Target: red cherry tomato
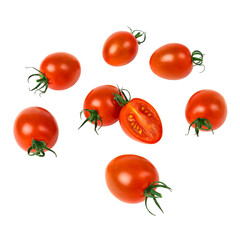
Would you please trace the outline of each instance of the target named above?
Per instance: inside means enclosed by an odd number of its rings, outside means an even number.
[[[119,104],[124,105],[122,109],[119,116],[119,121],[121,126],[123,130],[128,136],[137,141],[144,143],[152,144],[157,142],[161,139],[163,130],[162,129],[162,124],[159,116],[157,112],[154,107],[144,100],[143,99],[135,98],[129,101],[126,97],[126,95],[124,100],[120,95],[115,95],[115,99]]]
[[[146,206],[147,208],[147,200],[149,197],[153,198],[158,207],[162,210],[158,203],[156,203],[156,199],[159,194],[154,190],[158,187],[162,187],[171,190],[167,185],[159,181],[159,176],[157,171],[153,164],[148,160],[140,156],[128,154],[126,155],[122,155],[115,158],[109,163],[106,169],[105,176],[107,185],[110,191],[115,197],[124,202],[129,203],[137,203],[141,202],[145,200]],[[151,213],[148,209],[147,210]]]
[[[29,79],[33,76],[38,76],[40,79],[37,80],[38,85],[31,90],[41,91],[41,93],[45,93],[48,87],[55,90],[63,90],[69,88],[75,84],[78,80],[80,76],[81,71],[81,67],[79,62],[77,58],[72,55],[68,53],[62,52],[58,52],[49,55],[43,60],[40,66],[40,71],[36,69],[39,73],[31,75],[28,79]]]
[[[14,126],[14,135],[17,143],[23,150],[28,151],[29,155],[37,155],[41,157],[45,155],[44,151],[49,150],[55,153],[51,149],[55,144],[58,138],[58,134],[59,132],[57,123],[55,119],[52,114],[45,109],[38,107],[29,107],[20,112],[15,121]]]
[[[136,30],[132,31],[130,28],[131,32],[122,31],[116,32],[109,36],[105,42],[103,47],[103,51],[102,52],[104,60],[110,65],[115,66],[121,66],[125,65],[129,63],[136,57],[138,50],[138,44],[139,44],[145,41],[146,36],[144,32],[140,31]],[[138,41],[137,38],[143,36],[144,34],[144,40],[141,42]],[[136,35],[133,34],[137,31]]]
[[[212,131],[220,127],[224,122],[227,116],[227,106],[225,100],[222,95],[215,91],[211,90],[201,90],[192,95],[188,102],[186,106],[185,114],[187,120],[190,125],[189,130],[191,126],[194,127],[197,135],[199,134],[199,130],[204,131]]]
[[[83,111],[86,118],[86,119],[80,127],[81,127],[88,121],[92,122],[95,126],[95,132],[97,126],[108,126],[113,124],[118,121],[119,117],[119,114],[121,110],[121,106],[114,100],[114,95],[112,94],[119,94],[119,90],[117,87],[109,85],[104,85],[98,87],[94,89],[89,93],[85,99],[84,103],[83,110],[81,113],[81,115]]]
[[[157,49],[152,55],[149,62],[151,70],[160,77],[171,80],[176,80],[184,78],[191,73],[193,67],[193,63],[197,65],[202,65],[203,59],[203,55],[200,51],[196,50],[192,54],[187,47],[181,44],[176,43],[172,43],[163,46]]]

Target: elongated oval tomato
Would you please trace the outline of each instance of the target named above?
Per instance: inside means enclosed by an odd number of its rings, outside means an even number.
[[[115,197],[124,202],[129,203],[137,203],[141,202],[145,200],[145,205],[148,211],[152,214],[149,210],[147,206],[147,202],[148,198],[154,199],[154,201],[162,212],[161,206],[157,202],[157,198],[162,195],[155,190],[159,187],[171,190],[167,185],[159,181],[159,175],[156,169],[152,163],[147,159],[137,155],[127,154],[116,157],[112,160],[108,165],[105,172],[105,176],[107,185],[110,191]]]
[[[81,67],[79,62],[77,58],[69,53],[61,52],[56,52],[58,53],[53,53],[47,56],[42,62],[40,66],[40,70],[34,68],[38,73],[29,76],[28,80],[33,77],[40,77],[36,80],[37,84],[34,88],[30,89],[32,91],[39,91],[40,93],[44,93],[47,91],[48,87],[55,90],[62,90],[67,89],[74,85],[78,80],[80,76],[81,71]]]
[[[55,119],[52,114],[45,109],[40,107],[29,107],[20,112],[17,117],[14,123],[14,134],[16,141],[21,148],[26,151],[30,149],[32,145],[33,141],[38,142],[44,142],[46,145],[46,147],[42,149],[39,149],[39,154],[36,154],[37,149],[32,148],[30,152],[36,153],[32,155],[41,155],[40,156],[44,155],[44,151],[49,150],[54,146],[58,138],[58,134],[59,132],[57,123]]]
[[[193,66],[193,61],[197,65],[201,65],[202,63],[203,54],[198,51],[194,51],[191,55],[191,53],[187,47],[181,44],[177,43],[170,43],[172,44],[167,44],[157,49],[152,55],[149,62],[151,70],[160,77],[171,80],[176,80],[184,78],[190,74],[192,70]]]
[[[145,197],[144,195],[144,191],[152,182],[159,181],[159,177],[158,173],[156,169],[151,162],[144,158],[140,156],[128,154],[126,155],[122,155],[115,158],[109,163],[106,169],[106,182],[109,189],[112,194],[120,200],[127,203],[138,203],[144,201]]]
[[[154,107],[144,100],[139,98],[134,98],[125,105],[122,109],[119,116],[119,121],[122,128],[125,133],[130,137],[135,140],[140,142],[152,144],[157,142],[161,139],[163,130],[162,129],[162,124],[159,116],[157,112]]]
[[[119,90],[117,87],[110,85],[103,85],[93,89],[87,96],[84,101],[84,104],[83,109],[80,114],[80,118],[83,112],[86,118],[86,119],[79,128],[80,128],[88,121],[94,124],[95,124],[95,130],[97,134],[97,126],[108,126],[113,124],[119,120],[119,114],[121,110],[121,106],[114,100],[114,94],[119,94]]]
[[[213,90],[201,90],[192,95],[188,102],[186,106],[185,112],[186,118],[190,126],[194,127],[198,136],[199,130],[204,131],[209,131],[214,130],[220,127],[224,122],[227,116],[227,106],[225,100],[221,94]]]
[[[97,87],[90,92],[89,93],[85,99],[83,108],[86,109],[93,109],[97,111],[99,115],[99,117],[102,119],[102,124],[99,119],[97,123],[99,127],[101,124],[104,126],[108,126],[113,124],[118,121],[121,108],[114,99],[114,95],[112,94],[118,94],[119,92],[118,88],[114,86],[110,85],[104,85]],[[90,115],[91,114],[87,111],[84,111],[85,116],[87,119]]]
[[[43,60],[40,66],[40,69],[48,79],[48,84],[49,88],[56,90],[63,90],[68,88],[74,85],[80,77],[81,69],[80,63],[76,57],[68,53],[62,52],[58,52],[49,55]]]
[[[103,49],[103,57],[105,61],[109,64],[113,66],[121,66],[125,65],[129,63],[134,59],[137,54],[138,50],[138,44],[137,40],[133,34],[129,32],[124,31],[120,31],[114,33],[108,37],[104,44]]]
[[[131,32],[121,31],[116,32],[109,36],[105,42],[103,47],[103,51],[102,52],[104,60],[110,65],[115,66],[121,66],[125,65],[129,63],[136,57],[138,50],[138,46],[146,40],[146,33],[140,30],[133,30],[129,28]],[[143,36],[143,40],[141,41],[137,40]]]

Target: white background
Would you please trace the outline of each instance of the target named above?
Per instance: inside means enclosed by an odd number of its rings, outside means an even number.
[[[153,237],[166,240],[240,239],[239,225],[240,205],[239,185],[240,181],[239,168],[239,105],[240,101],[239,86],[239,12],[238,1],[211,1],[207,0],[197,1],[188,0],[150,1],[109,1],[105,0],[97,1],[49,1],[23,1],[2,1],[0,9],[1,36],[0,53],[1,83],[0,104],[1,108],[0,127],[0,240],[25,240],[110,239],[144,239]],[[144,98],[156,108],[162,120],[164,133],[161,141],[154,145],[147,145],[136,142],[126,136],[122,131],[118,123],[100,130],[100,136],[96,135],[90,123],[78,131],[80,123],[79,115],[85,97],[90,90],[102,84],[117,84],[131,91],[132,97]],[[157,216],[152,216],[145,210],[144,203],[134,204],[127,204],[118,200],[108,191],[105,181],[105,169],[109,161],[118,156],[126,153],[140,155],[150,160],[159,171],[160,179],[173,188],[172,192],[163,191],[163,198],[159,202],[166,213],[162,214],[149,200],[149,207]],[[45,158],[30,157],[16,144],[13,134],[13,125],[15,118],[20,111],[29,106],[41,106],[50,111],[55,117],[59,125],[60,133],[58,141],[53,149],[57,152],[58,158],[48,152]],[[46,94],[41,97],[28,91],[29,85],[26,80],[31,71],[24,66],[34,66],[38,68],[42,60],[49,54],[58,51],[64,51],[75,55],[81,63],[82,71],[79,81],[70,89],[63,91],[48,90]],[[215,131],[215,135],[201,132],[199,139],[191,132],[190,136],[185,136],[188,126],[185,116],[185,106],[191,95],[200,89],[212,89],[222,93],[228,105],[228,116],[223,126]],[[192,51],[197,49],[204,53],[205,72],[200,74],[201,68],[195,67],[187,78],[177,81],[170,81],[159,78],[151,72],[148,61],[151,55],[158,47],[171,42],[177,42],[186,45]],[[102,58],[102,47],[106,38],[115,31],[128,30],[126,26],[147,31],[147,41],[140,45],[138,55],[130,64],[118,68],[107,65]]]

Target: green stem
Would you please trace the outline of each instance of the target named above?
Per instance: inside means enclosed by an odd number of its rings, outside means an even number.
[[[145,189],[143,194],[145,195],[145,206],[149,213],[155,216],[149,209],[147,205],[147,202],[148,198],[154,199],[153,200],[154,202],[161,211],[163,212],[163,211],[160,205],[157,200],[157,198],[162,198],[162,194],[157,192],[155,189],[159,187],[163,188],[168,189],[171,191],[171,188],[169,187],[164,183],[159,181],[156,181],[151,184],[150,184],[148,188]]]
[[[126,89],[121,88],[121,89],[117,86],[119,90],[119,93],[117,94],[113,93],[114,97],[114,98],[121,107],[122,107],[128,103],[131,99],[131,95],[129,91]],[[129,96],[127,97],[125,93],[126,92],[127,92]]]
[[[38,77],[40,78],[36,80],[37,85],[33,88],[28,90],[33,91],[35,91],[35,94],[38,90],[39,91],[41,95],[42,94],[46,92],[48,88],[48,80],[46,76],[45,77],[44,73],[37,69],[33,67],[25,67],[27,68],[31,68],[37,71],[38,73],[30,75],[27,80],[28,80],[29,83],[29,80],[33,77]]]
[[[80,113],[80,118],[82,118],[82,113],[86,111],[90,113],[90,116],[86,119],[85,120],[78,129],[80,129],[85,123],[89,121],[89,122],[94,123],[95,127],[94,128],[95,132],[98,134],[97,130],[99,130],[103,125],[103,122],[97,111],[98,110],[91,109],[93,110],[87,109],[83,109]],[[98,124],[98,119],[101,123],[101,124],[99,128],[97,129]]]
[[[133,30],[129,27],[128,26],[129,30],[130,28],[131,34],[133,34],[135,38],[136,38],[139,45],[144,42],[145,42],[146,38],[146,32],[145,32],[141,30]],[[141,37],[143,37],[143,39],[144,40],[140,41],[137,39]]]
[[[198,50],[194,50],[196,51],[193,51],[191,56],[193,64],[195,65],[193,66],[202,66],[204,67],[202,72],[205,70],[205,66],[203,64],[203,60],[204,54],[203,54]]]
[[[46,143],[43,141],[39,141],[34,139],[33,138],[32,143],[31,147],[28,150],[28,155],[31,156],[35,156],[35,155],[40,157],[44,157],[45,155],[44,149],[45,150],[46,150],[50,151],[55,154],[56,158],[57,156],[57,155],[54,151],[47,147]],[[34,151],[32,153],[32,150],[36,150]]]
[[[188,132],[186,135],[188,135],[193,124],[196,126],[194,126],[195,128],[195,132],[198,137],[199,137],[199,132],[200,130],[207,131],[212,131],[212,134],[214,134],[212,126],[209,120],[205,118],[198,118],[195,120],[189,125]]]

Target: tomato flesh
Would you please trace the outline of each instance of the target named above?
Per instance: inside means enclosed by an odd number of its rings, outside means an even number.
[[[151,162],[144,158],[136,155],[127,154],[129,155],[122,155],[117,157],[111,161],[108,165],[106,169],[105,176],[107,185],[110,191],[115,197],[124,202],[129,203],[138,203],[144,201],[145,197],[143,193],[146,188],[152,183],[159,180],[159,176],[157,171]]]
[[[133,99],[123,107],[120,113],[119,120],[121,126],[124,132],[130,137],[137,141],[147,143],[156,143],[161,139],[162,135],[162,124],[159,116],[156,110],[149,103],[144,100],[137,98]]]
[[[63,90],[68,88],[74,85],[78,80],[80,76],[81,71],[81,67],[79,62],[77,58],[74,56],[68,53],[62,52],[58,52],[49,55],[43,60],[40,66],[40,69],[48,79],[48,87],[55,90]]]
[[[192,70],[193,66],[192,60],[191,53],[187,47],[181,44],[176,43],[172,43],[163,46],[156,50],[152,55],[149,62],[151,69],[154,73],[160,77],[171,80],[176,80],[184,78],[190,74]]]
[[[103,55],[104,60],[110,65],[115,66],[121,66],[125,65],[129,63],[134,59],[137,54],[138,50],[138,43],[136,39],[133,34],[130,33],[125,31],[121,31],[114,33],[108,37],[104,44],[102,53]]]

